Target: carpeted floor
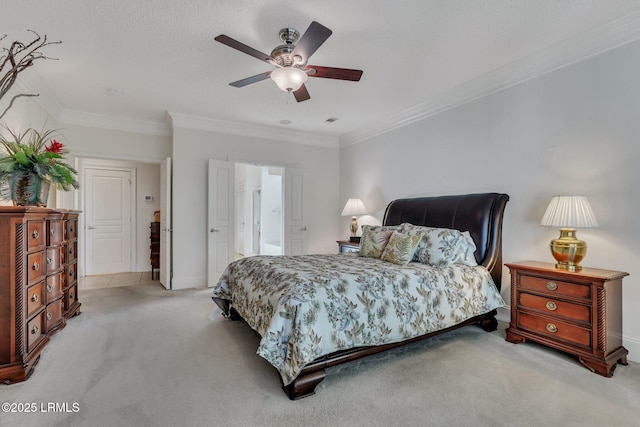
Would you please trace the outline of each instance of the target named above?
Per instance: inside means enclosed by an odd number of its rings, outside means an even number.
[[[81,293],[82,315],[69,321],[66,328],[54,337],[43,352],[40,362],[29,381],[9,386],[0,386],[0,402],[36,404],[36,413],[0,413],[0,426],[387,426],[640,426],[640,364],[619,365],[613,378],[607,379],[589,372],[572,357],[531,343],[514,345],[504,341],[504,323],[491,335],[473,326],[406,347],[327,370],[327,378],[318,386],[316,395],[292,403],[283,393],[275,370],[255,353],[258,339],[244,323],[225,320],[219,315],[209,318],[216,307],[210,298],[211,290],[166,291],[157,283],[137,286],[88,290]]]

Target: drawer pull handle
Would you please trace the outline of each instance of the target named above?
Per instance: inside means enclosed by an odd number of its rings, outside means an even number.
[[[553,290],[551,291],[557,290],[558,285],[554,282],[550,281],[551,282],[547,282],[546,287],[549,290]]]
[[[548,331],[554,333],[558,331],[557,325],[550,323],[546,325],[547,332]]]
[[[557,308],[557,304],[551,301],[548,301],[546,304],[546,308],[551,311],[555,311]]]
[[[33,302],[37,302],[39,301],[39,297],[38,294],[33,294],[31,299],[32,299]]]
[[[40,330],[38,326],[36,325],[34,325],[31,331],[32,334],[38,334]]]
[[[34,230],[32,233],[32,237],[35,239],[38,239],[39,238],[39,234],[38,230]]]
[[[73,276],[74,274],[73,270],[70,270],[69,272],[69,276]]]
[[[50,235],[53,236],[55,235],[55,229],[51,229],[50,231]]]
[[[32,268],[35,271],[39,270],[39,264],[36,262],[34,262]]]
[[[46,287],[47,292],[51,292],[52,290],[52,286],[49,284],[47,284]]]
[[[47,312],[46,316],[47,320],[51,320],[53,316],[52,315],[50,312]]]
[[[74,295],[73,293],[69,293],[69,299],[72,300],[74,299]]]
[[[46,259],[47,264],[51,264],[52,263],[52,259],[48,257]]]

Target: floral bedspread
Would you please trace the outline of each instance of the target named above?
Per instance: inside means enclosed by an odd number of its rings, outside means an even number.
[[[340,350],[363,346],[371,346],[400,341],[452,326],[474,316],[484,314],[505,304],[487,269],[481,266],[472,267],[456,264],[438,268],[419,263],[411,263],[401,266],[378,259],[342,254],[283,256],[258,256],[241,259],[229,264],[213,291],[213,299],[228,315],[229,303],[261,337],[257,353],[277,369],[286,385],[294,380],[306,364],[321,356]]]

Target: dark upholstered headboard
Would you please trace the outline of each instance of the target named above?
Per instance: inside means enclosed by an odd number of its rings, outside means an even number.
[[[387,207],[383,219],[383,225],[396,225],[407,222],[416,225],[455,229],[462,231],[469,231],[477,247],[475,255],[478,264],[485,266],[489,270],[496,285],[500,290],[502,273],[502,226],[504,210],[509,197],[507,194],[491,193],[455,195],[401,199],[392,201]]]

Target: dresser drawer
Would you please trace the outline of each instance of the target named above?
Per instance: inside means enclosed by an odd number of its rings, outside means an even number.
[[[48,225],[47,244],[50,246],[60,245],[59,244],[64,241],[65,237],[64,231],[65,223],[63,220],[49,220]]]
[[[66,303],[64,308],[65,310],[69,310],[76,302],[78,298],[77,295],[77,286],[73,286],[71,287],[70,287],[66,294]]]
[[[67,286],[71,286],[75,284],[77,281],[77,263],[72,264],[68,265],[67,272]]]
[[[42,281],[32,286],[27,289],[27,317],[30,318],[42,308],[45,304],[44,281]]]
[[[551,298],[539,296],[523,292],[518,293],[518,303],[521,308],[530,309],[542,312],[550,316],[561,317],[583,323],[589,327],[591,324],[591,308],[588,306],[562,301]]]
[[[65,274],[62,272],[52,275],[48,276],[46,279],[45,291],[46,299],[47,304],[60,298],[63,294],[64,285],[65,281]]]
[[[43,311],[27,323],[27,351],[31,352],[45,335],[46,333],[45,312]]]
[[[30,251],[44,249],[46,244],[45,227],[45,222],[42,220],[28,220],[27,223],[27,250]]]
[[[580,298],[587,300],[591,300],[591,288],[589,284],[581,284],[547,278],[538,277],[521,274],[518,281],[518,287],[521,289],[525,289],[548,294],[550,295],[565,296]]]
[[[70,263],[76,260],[77,258],[77,244],[78,246],[77,240],[75,240],[67,243],[67,255],[68,253],[67,261]]]
[[[47,305],[45,313],[46,325],[47,333],[53,329],[61,323],[63,319],[62,315],[63,309],[63,303],[62,298],[56,301]]]
[[[27,255],[27,272],[28,284],[32,284],[44,279],[45,275],[45,251],[41,251]]]
[[[46,252],[47,256],[46,261],[47,268],[46,270],[47,274],[59,271],[63,267],[65,256],[64,258],[65,246],[57,246],[55,247],[49,247]]]
[[[77,220],[75,219],[70,219],[68,220],[67,221],[67,240],[75,240],[77,237]]]
[[[590,329],[568,324],[556,319],[550,319],[533,315],[527,313],[519,312],[517,322],[518,328],[536,333],[559,341],[563,341],[568,343],[586,348],[591,348],[591,331]]]

